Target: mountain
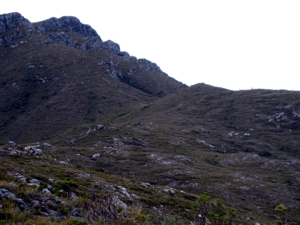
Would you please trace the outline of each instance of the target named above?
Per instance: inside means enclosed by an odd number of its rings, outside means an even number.
[[[42,224],[52,219],[58,223],[77,224],[95,223],[100,222],[114,224],[184,224],[189,223],[204,224],[206,218],[213,224],[253,223],[300,222],[299,211],[300,170],[299,149],[300,119],[300,92],[281,90],[255,90],[233,91],[202,84],[198,84],[188,87],[165,74],[156,64],[144,59],[138,59],[121,50],[118,44],[111,41],[103,41],[93,28],[82,23],[75,17],[52,18],[34,24],[18,13],[0,15],[0,141],[0,158],[0,205],[4,210],[0,215],[0,221],[20,223],[25,220]],[[20,209],[23,214],[17,215]]]
[[[1,98],[1,118],[0,123],[1,131],[0,135],[17,141],[36,140],[45,139],[57,134],[65,129],[85,122],[96,121],[103,123],[108,118],[125,111],[133,105],[146,103],[170,93],[178,91],[186,86],[164,74],[156,64],[144,59],[137,59],[124,52],[120,52],[119,45],[111,41],[103,42],[96,32],[90,26],[82,24],[77,18],[73,17],[52,18],[38,23],[32,24],[18,13],[11,13],[0,17],[1,24],[0,29],[1,54],[0,58],[1,70],[1,96],[6,96]]]

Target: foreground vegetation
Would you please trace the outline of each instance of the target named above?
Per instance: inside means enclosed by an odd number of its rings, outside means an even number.
[[[38,156],[10,155],[2,154],[0,166],[0,224],[65,224],[69,225],[98,224],[195,224],[229,225],[234,224],[251,224],[251,219],[243,217],[243,210],[231,208],[228,203],[224,203],[218,198],[214,198],[207,193],[197,195],[167,187],[157,186],[120,177],[104,173],[94,168],[86,168],[70,164],[63,164],[45,154]],[[286,216],[287,208],[279,204],[274,210],[274,218],[270,219],[268,224],[284,224],[295,225]],[[3,190],[7,190],[9,194],[3,195]]]

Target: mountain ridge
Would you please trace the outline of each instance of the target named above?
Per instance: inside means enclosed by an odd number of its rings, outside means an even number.
[[[13,13],[0,16],[1,26],[0,40],[2,51],[0,62],[2,66],[1,87],[2,91],[1,95],[9,98],[2,98],[3,114],[1,123],[2,127],[10,121],[17,127],[32,127],[32,123],[20,117],[19,123],[16,114],[26,111],[36,115],[35,111],[42,111],[44,115],[51,109],[41,109],[40,104],[50,103],[56,99],[60,101],[68,95],[81,105],[81,118],[88,118],[92,120],[101,119],[104,110],[99,108],[103,98],[108,98],[100,95],[104,91],[118,102],[118,98],[138,99],[140,95],[150,99],[156,96],[160,97],[186,87],[181,83],[168,76],[155,64],[145,59],[137,59],[124,52],[120,52],[119,45],[111,41],[103,42],[95,30],[88,25],[84,25],[75,17],[50,18],[44,21],[32,24],[18,13]],[[126,103],[122,108],[121,103],[115,104],[107,103],[106,108],[112,108],[106,112],[113,114],[132,103]],[[70,115],[62,115],[53,121],[70,121],[66,124],[76,123],[71,111]],[[86,97],[73,98],[76,96],[75,87],[84,90]],[[121,84],[124,94],[119,97],[116,91]],[[22,135],[16,134],[9,137],[16,140],[21,140]],[[63,106],[58,105],[59,111],[66,111]],[[38,121],[33,124],[42,124],[42,118]],[[146,94],[131,94],[140,91]],[[38,86],[43,86],[46,90],[41,90]],[[45,127],[40,129],[45,130],[47,126],[44,120]],[[12,59],[16,64],[11,66]],[[75,111],[70,104],[69,109]],[[66,89],[69,94],[63,94]],[[30,117],[34,118],[33,114],[26,116]],[[57,122],[58,127],[63,123]],[[9,81],[16,78],[15,82]],[[104,81],[99,83],[98,79]],[[49,124],[53,123],[49,119]],[[44,138],[48,136],[43,134]]]

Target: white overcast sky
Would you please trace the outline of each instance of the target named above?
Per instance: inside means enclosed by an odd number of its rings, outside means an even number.
[[[203,82],[211,85],[235,90],[256,88],[300,90],[300,0],[294,0],[150,0],[87,0],[83,1],[55,0],[46,1],[32,0],[0,0],[0,14],[18,12],[33,23],[53,17],[60,17],[65,15],[76,16],[82,23],[91,25],[97,32],[103,41],[112,40],[120,45],[121,49],[138,58],[145,58],[155,63],[170,76],[186,84],[190,85]]]

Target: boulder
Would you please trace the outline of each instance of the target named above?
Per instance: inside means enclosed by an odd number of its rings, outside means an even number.
[[[45,194],[53,194],[48,190],[50,189],[45,188],[41,191]]]
[[[30,182],[28,183],[33,184],[37,186],[40,186],[40,181],[36,179],[32,179],[28,181]]]
[[[7,199],[8,197],[8,199],[13,201],[17,199],[16,198],[15,195],[10,192],[6,189],[5,188],[1,188],[0,191],[0,201],[3,201],[5,196]]]
[[[40,205],[39,201],[35,200],[32,200],[30,203],[30,207],[34,208],[35,209],[39,207],[40,207]]]
[[[20,198],[16,198],[15,200],[16,202],[19,206],[22,211],[24,211],[28,209],[28,205],[21,199]]]
[[[52,145],[48,143],[43,143],[43,146],[46,147],[52,147]]]
[[[100,153],[96,153],[98,154],[94,154],[92,157],[92,159],[96,159],[100,157]]]
[[[12,146],[15,146],[17,144],[13,141],[8,141],[8,144]]]

